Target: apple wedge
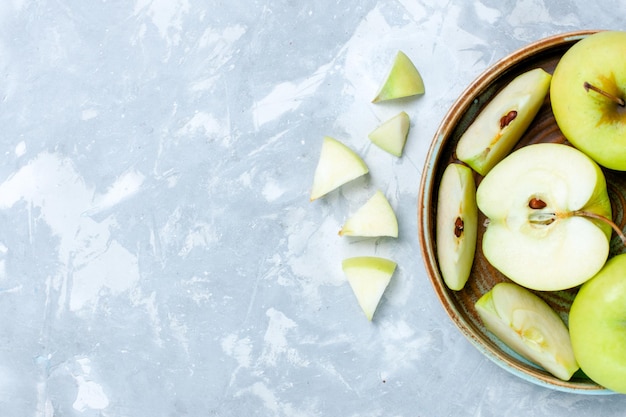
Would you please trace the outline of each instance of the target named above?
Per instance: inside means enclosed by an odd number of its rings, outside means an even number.
[[[424,94],[425,90],[424,84],[421,75],[411,60],[400,50],[395,58],[392,66],[384,82],[376,96],[372,101],[374,103],[394,99]]]
[[[369,169],[363,160],[354,151],[344,144],[334,138],[326,136],[323,140],[321,151],[317,166],[315,171],[310,198],[311,202],[323,196],[348,182],[368,173]]]
[[[368,319],[371,321],[376,310],[380,300],[392,277],[396,268],[396,263],[388,259],[370,256],[363,256],[344,259],[342,265],[343,271],[347,278],[360,306]]]
[[[403,151],[407,138],[410,126],[410,119],[407,113],[403,111],[384,122],[371,132],[368,136],[371,141],[380,148],[393,155],[398,157],[402,156]]]
[[[543,300],[528,290],[512,283],[502,282],[497,284],[488,292],[483,295],[475,304],[476,310],[487,329],[518,354],[530,361],[541,366],[555,376],[563,380],[568,380],[579,368],[573,351],[569,333],[567,327],[555,311]]]
[[[398,224],[396,215],[388,200],[379,189],[375,194],[352,215],[346,220],[339,232],[340,236],[379,237],[385,236],[398,238]]]
[[[476,188],[472,170],[467,166],[456,163],[451,163],[445,168],[439,187],[436,220],[436,244],[439,267],[445,283],[451,290],[459,290],[463,288],[469,277],[474,258],[477,236],[478,213],[475,196]]]
[[[541,107],[550,87],[551,75],[540,68],[535,68],[518,76],[508,84],[484,107],[476,118],[459,139],[456,149],[457,158],[472,167],[475,171],[484,176],[489,170],[509,153],[527,129]]]
[[[569,315],[570,333],[575,356],[581,368],[593,381],[613,391],[626,394],[626,254],[619,254],[610,259],[597,275],[592,278],[581,287],[572,304]]]
[[[477,189],[477,205],[489,220],[482,242],[483,255],[492,265],[510,279],[527,288],[544,291],[562,290],[574,287],[584,282],[597,273],[607,260],[611,233],[611,207],[604,175],[599,166],[583,153],[568,145],[551,143],[541,143],[529,145],[514,151],[493,168],[483,179]]]
[[[561,58],[555,68],[550,92],[552,108],[556,122],[565,137],[575,146],[601,165],[614,170],[626,171],[626,31],[601,31],[582,39],[573,45]]]

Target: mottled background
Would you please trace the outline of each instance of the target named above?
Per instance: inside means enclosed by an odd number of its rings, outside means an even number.
[[[499,368],[469,344],[449,320],[435,297],[419,255],[416,210],[418,184],[427,149],[444,114],[467,85],[487,67],[514,50],[542,37],[577,29],[623,28],[626,11],[623,1],[481,0],[222,1],[178,0],[3,0],[0,7],[0,413],[1,417],[311,416],[623,416],[626,397],[573,395],[535,386]],[[371,174],[314,203],[307,201],[323,135],[335,136],[358,151],[370,166]],[[364,318],[340,269],[341,259],[356,254],[391,257],[400,265],[371,324]],[[341,223],[377,188],[386,193],[399,216],[400,239],[351,240],[336,236]],[[369,103],[398,48],[410,55],[425,79],[427,94],[416,100],[376,105]],[[394,158],[371,145],[366,136],[376,125],[403,109],[412,116],[412,128],[403,158]]]

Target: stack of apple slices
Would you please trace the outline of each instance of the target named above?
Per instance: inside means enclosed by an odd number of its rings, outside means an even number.
[[[617,392],[626,393],[626,284],[626,254],[610,257],[610,241],[613,230],[626,245],[626,235],[612,220],[611,204],[602,167],[626,172],[626,72],[623,63],[626,56],[626,32],[608,31],[590,35],[578,42],[563,55],[552,75],[538,67],[514,79],[491,100],[461,136],[455,149],[458,160],[445,167],[439,187],[436,220],[436,244],[439,267],[444,282],[451,290],[460,291],[470,277],[477,239],[478,209],[488,218],[482,237],[482,251],[486,260],[511,281],[497,284],[474,304],[486,328],[516,352],[561,379],[568,381],[579,368],[595,382]],[[570,144],[543,143],[527,145],[511,152],[545,101],[549,91],[556,123]],[[569,312],[569,328],[539,295],[546,291],[557,291],[579,288]]]
[[[320,155],[314,175],[310,198],[312,202],[346,184],[369,173],[369,167],[358,154],[342,142],[328,136],[323,138]],[[372,256],[358,256],[345,259],[342,263],[342,268],[361,308],[368,320],[372,320],[378,305],[396,269],[396,262],[385,258]],[[378,190],[346,220],[338,233],[340,236],[373,238],[384,237],[398,238],[398,222],[394,210],[382,191]],[[421,76],[409,58],[403,52],[398,52],[386,79],[373,101],[378,102],[424,94],[424,85]],[[403,111],[378,126],[368,136],[372,143],[394,156],[401,157],[406,143],[410,125],[410,119],[407,113]]]

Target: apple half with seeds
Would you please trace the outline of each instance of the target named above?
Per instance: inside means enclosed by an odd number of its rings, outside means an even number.
[[[353,214],[346,220],[339,232],[339,235],[344,236],[379,237],[385,236],[398,238],[398,224],[396,215],[388,200],[379,189],[374,195]]]
[[[402,156],[403,151],[407,138],[410,126],[410,119],[407,113],[403,111],[395,116],[385,121],[369,134],[368,137],[372,142],[380,148],[393,155],[398,157]]]
[[[314,175],[313,183],[310,198],[311,202],[338,188],[346,183],[364,175],[369,172],[368,167],[361,157],[346,145],[334,138],[327,136],[323,138],[321,151]]]
[[[476,118],[459,139],[456,149],[456,155],[458,159],[466,163],[483,176],[510,152],[526,130],[540,109],[549,90],[552,75],[540,68],[535,68],[518,76],[503,88],[481,111]]]
[[[392,66],[384,82],[376,96],[372,101],[374,103],[394,99],[424,94],[425,90],[424,83],[420,73],[407,55],[399,50],[395,58]]]
[[[575,148],[565,144],[541,143],[526,146],[514,151],[493,168],[483,179],[477,188],[477,205],[489,220],[482,241],[483,254],[489,263],[513,281],[527,288],[544,291],[562,290],[574,287],[588,280],[602,268],[608,257],[612,223],[611,218],[611,204],[608,196],[605,177],[599,166],[587,156]]]
[[[368,256],[362,256],[343,259],[342,266],[343,271],[347,278],[360,306],[368,319],[371,321],[377,308],[381,298],[389,283],[395,271],[397,265],[394,261],[380,257]]]
[[[457,163],[451,163],[445,169],[440,182],[437,207],[436,222],[436,244],[438,263],[445,284],[452,290],[459,290],[463,288],[469,277],[474,258],[477,238],[477,231],[478,213],[476,201],[476,188],[472,170],[468,166]]]
[[[557,313],[543,300],[527,289],[513,283],[503,282],[497,284],[488,292],[483,295],[475,304],[476,310],[487,329],[518,354],[530,361],[541,366],[555,376],[563,380],[569,380],[573,374],[579,369],[573,350],[568,329]]]

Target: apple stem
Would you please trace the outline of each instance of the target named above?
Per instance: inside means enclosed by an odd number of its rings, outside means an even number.
[[[603,216],[594,213],[580,210],[582,211],[576,211],[572,214],[576,215],[592,218],[600,220],[610,225],[611,227],[616,233],[622,242],[623,245],[626,246],[626,236],[623,232],[614,222],[607,218]]]
[[[622,107],[626,107],[626,101],[625,103],[624,99],[620,98],[601,89],[585,81],[583,85],[586,92],[590,90],[594,91],[608,98],[613,101],[617,104]]]

